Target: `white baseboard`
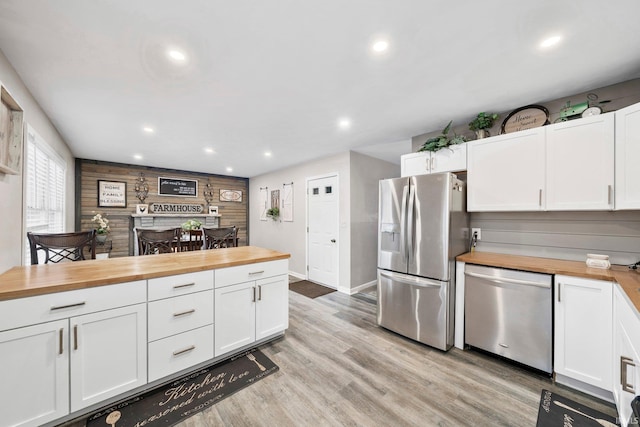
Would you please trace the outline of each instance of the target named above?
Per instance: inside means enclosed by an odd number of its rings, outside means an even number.
[[[345,293],[352,295],[356,293],[361,292],[366,289],[377,286],[377,280],[373,280],[373,281],[368,282],[350,289],[346,292]]]
[[[302,280],[306,280],[306,275],[297,273],[290,271],[287,273],[292,276]]]

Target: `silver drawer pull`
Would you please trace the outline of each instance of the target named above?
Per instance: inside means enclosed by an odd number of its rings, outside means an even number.
[[[190,283],[178,285],[174,285],[173,288],[176,289],[188,287],[196,285],[195,284],[195,282]]]
[[[64,338],[63,334],[64,330],[62,327],[59,331],[59,354],[62,355],[64,350],[63,346]]]
[[[197,310],[193,309],[191,309],[182,312],[174,313],[173,316],[176,317],[177,317],[190,314],[195,312]]]
[[[505,344],[501,343],[497,343],[500,344],[498,345],[504,348],[509,348],[509,346]]]
[[[173,353],[174,357],[175,356],[194,350],[196,347],[193,345],[191,345],[191,346],[181,350],[175,351]]]
[[[633,384],[627,383],[627,367],[632,366],[630,367],[635,367],[635,363],[634,363],[633,359],[623,356],[620,356],[620,382],[623,391],[635,394],[635,388]]]
[[[51,311],[63,309],[68,308],[83,306],[87,303],[83,301],[83,302],[59,306],[54,306],[50,308]]]
[[[249,272],[248,275],[255,275],[264,273],[264,270],[260,270],[262,271]]]

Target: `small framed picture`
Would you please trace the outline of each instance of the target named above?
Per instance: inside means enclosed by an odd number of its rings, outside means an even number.
[[[218,206],[209,206],[209,214],[218,214]]]
[[[126,207],[126,182],[119,182],[98,180],[98,207]]]
[[[148,204],[137,204],[136,207],[136,214],[148,214]]]

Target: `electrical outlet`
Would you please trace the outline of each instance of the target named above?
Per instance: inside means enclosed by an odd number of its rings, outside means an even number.
[[[479,242],[481,239],[481,228],[473,228],[471,229],[472,237],[476,232],[476,238]]]

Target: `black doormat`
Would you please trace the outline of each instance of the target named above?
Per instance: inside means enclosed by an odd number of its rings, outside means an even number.
[[[295,292],[310,298],[315,298],[337,291],[334,289],[330,288],[311,282],[307,280],[300,280],[302,281],[293,282],[289,284],[289,289]]]
[[[275,372],[280,368],[259,350],[255,349],[236,356],[224,362],[204,368],[170,383],[102,410],[88,417],[86,427],[98,427],[171,426],[205,409],[249,385]]]
[[[608,415],[585,406],[547,390],[542,390],[536,427],[561,427],[565,426],[582,427],[598,427],[607,426],[612,427],[619,426],[617,419]]]

